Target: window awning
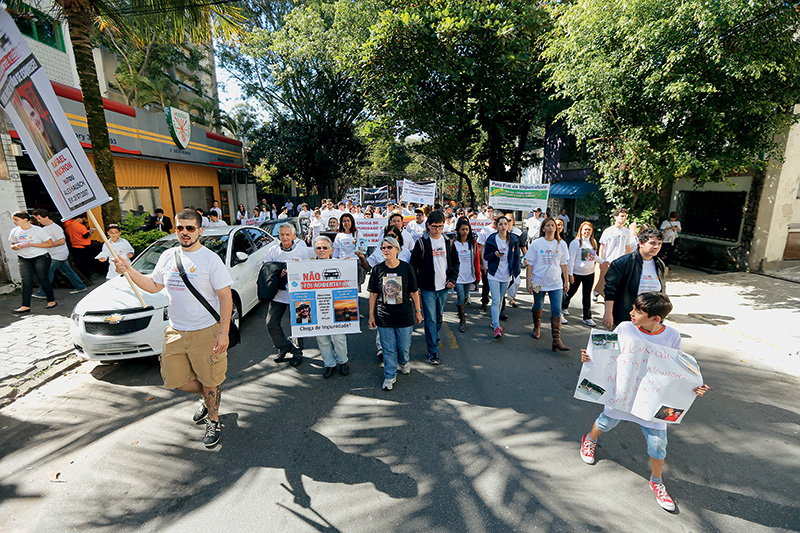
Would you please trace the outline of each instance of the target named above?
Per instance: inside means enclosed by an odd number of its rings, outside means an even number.
[[[568,181],[561,181],[551,184],[549,194],[549,198],[581,198],[593,192],[599,192],[600,190],[596,184],[581,180],[570,180]]]

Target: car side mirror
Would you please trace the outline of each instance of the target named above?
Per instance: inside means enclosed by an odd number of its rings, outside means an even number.
[[[235,256],[237,265],[239,263],[246,262],[249,256],[245,253],[240,251],[236,252]]]

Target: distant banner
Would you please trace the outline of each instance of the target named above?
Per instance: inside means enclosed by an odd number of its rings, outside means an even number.
[[[362,218],[356,219],[356,226],[359,238],[365,238],[366,240],[367,246],[371,247],[379,245],[383,232],[387,225],[387,218]]]
[[[489,195],[490,197],[489,204],[494,208],[509,210],[522,211],[526,213],[537,208],[541,208],[543,212],[546,211],[550,184],[541,184],[535,185],[531,184],[511,183],[494,181],[490,181]]]
[[[389,202],[389,193],[388,186],[382,186],[384,187],[372,188],[361,188],[361,196],[363,205],[373,205],[383,207]]]
[[[402,195],[402,201],[425,205],[432,205],[435,203],[436,191],[436,183],[435,181],[427,183],[419,183],[408,180],[403,180],[401,189]]]
[[[646,421],[661,421],[675,424],[680,423],[696,397],[693,389],[702,385],[703,381],[698,364],[692,356],[671,348],[638,340],[632,340],[621,343],[616,333],[592,329],[587,351],[592,361],[583,364],[574,396],[578,399],[602,404],[621,411],[628,412]]]
[[[349,200],[357,204],[361,204],[361,188],[348,188],[345,195],[345,200]]]
[[[308,337],[337,334],[361,333],[358,308],[358,276],[357,261],[353,259],[340,260],[321,260],[291,261],[287,262],[287,279],[290,301],[289,309],[291,323],[292,337]]]
[[[0,20],[0,105],[10,118],[41,180],[63,219],[69,219],[111,200],[101,183],[82,148],[56,96],[44,69],[32,53],[6,9],[0,9]]]

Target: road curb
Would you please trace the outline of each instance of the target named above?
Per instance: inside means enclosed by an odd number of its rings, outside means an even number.
[[[35,366],[23,374],[7,378],[0,383],[0,407],[4,407],[33,390],[81,364],[84,361],[71,350],[47,359],[37,362]]]

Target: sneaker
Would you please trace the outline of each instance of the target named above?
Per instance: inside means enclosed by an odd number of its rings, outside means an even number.
[[[654,491],[658,504],[664,509],[668,511],[674,511],[676,507],[672,499],[667,492],[665,487],[663,483],[656,484],[650,481],[650,488]]]
[[[431,354],[428,358],[428,363],[432,365],[439,365],[440,363],[438,355]]]
[[[567,308],[563,308],[565,309],[562,309],[562,316],[569,316],[570,313],[569,312]]]
[[[410,374],[410,371],[409,364],[401,364],[398,366],[398,370],[401,374],[406,375]]]
[[[595,454],[596,442],[592,442],[589,438],[589,433],[583,436],[582,441],[580,453],[581,458],[585,463],[590,465],[595,463]]]
[[[330,378],[333,374],[336,368],[337,367],[327,367],[327,365],[324,369],[323,374],[323,378]]]
[[[197,409],[192,418],[195,424],[200,424],[206,421],[208,413],[208,410],[205,402],[202,398],[199,402],[200,404]]]
[[[385,379],[382,385],[382,389],[386,391],[391,391],[396,380],[396,378],[392,378],[390,379]]]
[[[581,321],[581,323],[590,327],[597,327],[597,324],[591,319],[585,319]]]
[[[501,327],[498,327],[494,328],[494,338],[497,339],[501,337],[502,335],[502,329]]]
[[[506,313],[501,312],[499,315],[499,319],[504,321],[507,320],[508,320],[508,316],[504,314]]]
[[[564,324],[568,324],[568,321],[565,315],[562,313],[561,319],[561,323]]]
[[[274,361],[277,362],[282,362],[286,361],[287,357],[287,356],[289,352],[281,352],[275,357]]]
[[[84,292],[88,290],[88,287],[84,287],[84,288],[72,290],[73,291],[69,291],[69,294],[76,294]]]
[[[206,420],[206,428],[205,435],[203,441],[206,448],[211,448],[215,446],[219,441],[221,436],[221,425],[219,421]]]
[[[47,295],[35,293],[31,295],[34,298],[41,299],[45,299]]]
[[[339,364],[340,375],[345,376],[349,375],[350,371],[348,363],[344,363],[340,365]]]

